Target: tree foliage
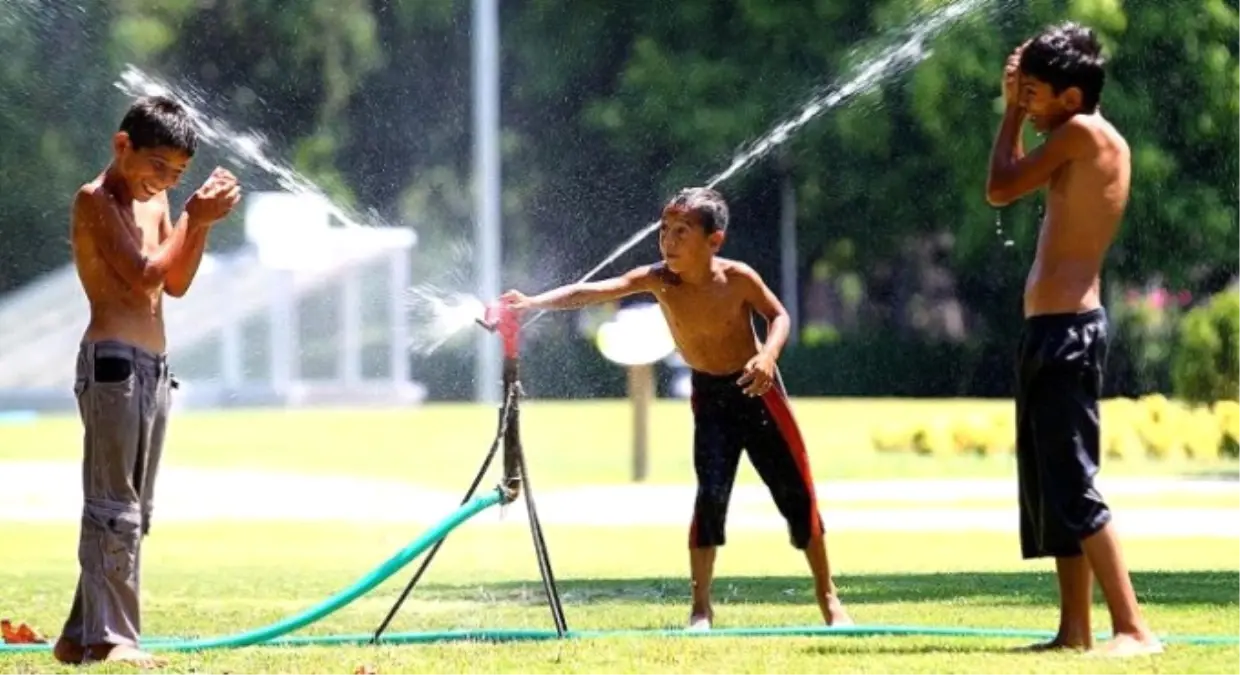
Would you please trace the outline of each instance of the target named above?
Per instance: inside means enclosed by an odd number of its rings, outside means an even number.
[[[983,199],[987,155],[997,123],[1000,69],[1012,47],[1047,22],[1079,18],[1100,31],[1110,63],[1102,108],[1132,143],[1134,168],[1132,201],[1107,270],[1107,284],[1140,283],[1155,275],[1200,297],[1216,291],[1237,272],[1238,14],[1235,1],[993,0],[923,45],[929,57],[815,118],[775,151],[721,184],[737,216],[727,253],[750,262],[775,283],[782,180],[795,189],[800,283],[804,289],[827,288],[828,304],[860,306],[853,316],[836,310],[830,334],[891,329],[907,338],[938,339],[931,326],[959,307],[965,340],[994,346],[991,354],[970,351],[980,368],[1004,366],[1040,212],[1040,196],[996,212]],[[263,131],[274,150],[344,203],[372,209],[420,230],[419,270],[443,271],[445,252],[470,239],[472,219],[471,4],[446,0],[134,0],[76,5],[15,0],[0,21],[0,229],[11,243],[0,252],[0,291],[10,290],[69,260],[65,241],[69,194],[107,163],[109,137],[126,103],[114,83],[127,62],[203,93],[231,126]],[[856,71],[856,67],[949,3],[929,0],[748,0],[611,3],[598,0],[501,2],[504,151],[505,284],[535,289],[572,280],[653,218],[667,193],[685,184],[702,183],[729,164],[735,152]],[[650,258],[656,251],[648,240],[604,273]],[[249,175],[246,182],[262,187],[267,176]]]

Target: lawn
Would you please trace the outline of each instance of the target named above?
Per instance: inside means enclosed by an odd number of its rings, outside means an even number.
[[[1240,647],[1173,644],[1159,657],[1110,662],[1080,655],[1008,654],[1022,640],[938,637],[637,638],[629,636],[559,642],[361,647],[255,648],[172,654],[173,672],[351,672],[363,666],[380,672],[1237,672]],[[149,636],[215,636],[256,628],[305,609],[352,584],[446,513],[416,513],[420,523],[159,520],[143,548],[144,631]],[[239,411],[177,415],[169,441],[168,467],[250,469],[403,480],[463,492],[493,437],[496,410],[466,405],[437,405],[406,411]],[[859,624],[1050,630],[1056,623],[1056,593],[1049,562],[1021,562],[1015,535],[958,531],[925,533],[847,530],[829,534],[829,548],[843,596]],[[548,521],[546,535],[572,630],[678,628],[688,613],[684,528],[658,525],[594,526]],[[391,631],[552,627],[527,528],[486,515],[452,533],[429,573],[392,624]],[[1140,537],[1124,541],[1138,591],[1156,631],[1173,635],[1237,635],[1240,565],[1235,537]],[[1004,410],[1004,402],[799,400],[794,404],[821,480],[912,478],[1013,477],[1010,458],[896,456],[876,453],[869,446],[869,427],[885,418],[948,415],[958,406]],[[536,489],[626,483],[629,469],[629,409],[621,402],[529,402],[523,405],[522,430]],[[789,547],[782,530],[738,528],[720,554],[715,592],[718,627],[813,625],[818,622],[803,559]],[[59,631],[76,580],[76,524],[69,518],[42,523],[4,522],[0,561],[0,616],[19,618],[52,635]],[[64,417],[0,426],[0,473],[6,461],[78,461],[80,432],[76,418]],[[664,401],[652,413],[651,483],[689,484],[691,420],[684,402]],[[306,636],[373,632],[417,563],[355,602],[298,633]],[[1116,495],[1119,509],[1239,508],[1235,490]],[[864,509],[1011,508],[1011,495],[960,495],[927,502],[915,492],[865,496]],[[1108,461],[1104,475],[1161,476],[1238,473],[1234,461]],[[0,654],[0,672],[76,672],[39,653]],[[1109,629],[1101,603],[1094,614],[1098,632]],[[829,489],[822,497],[829,515],[837,498]],[[740,482],[758,481],[743,462]]]
[[[1236,672],[1238,647],[1171,645],[1163,656],[1109,662],[1079,655],[1035,656],[1003,653],[1021,640],[902,637],[729,638],[691,639],[622,637],[564,642],[325,648],[258,648],[173,654],[169,670],[180,672],[350,672],[364,664],[381,672]],[[306,608],[347,586],[421,530],[336,523],[332,524],[165,525],[147,541],[143,574],[148,635],[216,636],[260,626]],[[1054,584],[1047,564],[1019,562],[1010,536],[964,534],[914,535],[840,533],[828,541],[842,593],[858,623],[1046,630],[1056,621]],[[686,618],[688,596],[684,567],[683,530],[676,528],[617,529],[548,526],[546,534],[571,629],[675,628]],[[392,631],[493,628],[551,628],[527,529],[520,526],[479,526],[468,523],[451,535],[426,577],[392,624]],[[1126,544],[1137,588],[1155,628],[1165,634],[1237,635],[1238,576],[1234,539],[1137,539]],[[818,621],[801,558],[787,546],[781,532],[769,531],[738,534],[720,554],[716,590],[718,626],[810,625]],[[58,630],[73,589],[75,539],[72,525],[7,525],[0,557],[1,612],[25,618],[50,634]],[[368,633],[378,626],[412,569],[391,578],[369,595],[304,630],[302,634]],[[0,672],[70,672],[42,654],[0,654]],[[1097,606],[1096,630],[1106,631],[1105,608]]]
[[[238,467],[391,478],[437,487],[467,486],[495,434],[497,415],[495,408],[473,405],[436,404],[408,410],[322,410],[191,412],[175,415],[167,443],[169,465],[192,467]],[[940,477],[1009,477],[1015,474],[1011,455],[931,457],[876,453],[871,446],[871,429],[885,421],[948,418],[962,410],[999,415],[1011,408],[1005,401],[800,399],[793,402],[817,480]],[[628,482],[631,459],[631,413],[626,401],[563,402],[533,400],[522,403],[521,430],[532,476],[539,488]],[[661,400],[651,409],[649,483],[684,484],[692,481],[692,422],[687,401]],[[61,415],[26,424],[0,424],[0,460],[76,460],[80,455],[80,426],[76,418]],[[1240,475],[1236,461],[1128,458],[1104,461],[1104,475],[1170,476],[1221,473]],[[741,475],[741,483],[758,480],[750,470]]]

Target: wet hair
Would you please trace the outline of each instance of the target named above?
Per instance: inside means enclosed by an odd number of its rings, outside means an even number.
[[[119,130],[127,133],[134,149],[168,148],[185,152],[188,156],[193,157],[197,148],[198,140],[197,135],[187,111],[182,104],[166,96],[148,96],[137,99],[129,108],[120,123]]]
[[[703,187],[684,188],[672,198],[663,209],[663,215],[675,212],[695,215],[698,221],[707,235],[717,232],[726,233],[729,220],[729,209],[722,195],[714,189]]]
[[[1069,88],[1077,87],[1082,95],[1082,112],[1093,113],[1098,105],[1105,80],[1105,60],[1101,53],[1101,47],[1094,30],[1074,22],[1067,22],[1047,27],[1028,44],[1021,53],[1020,72],[1048,84],[1056,96]]]

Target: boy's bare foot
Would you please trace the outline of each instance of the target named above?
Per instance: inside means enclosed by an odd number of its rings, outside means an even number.
[[[88,657],[91,661],[114,662],[129,664],[137,668],[146,669],[162,667],[168,665],[168,660],[148,653],[131,646],[106,644],[92,646]]]
[[[691,610],[690,618],[688,623],[687,630],[694,631],[707,631],[711,629],[713,621],[713,610],[710,606],[705,607],[695,606]]]
[[[1016,651],[1025,652],[1068,651],[1066,650],[1083,651],[1087,650],[1092,646],[1092,641],[1087,638],[1057,636],[1050,641],[1037,643],[1017,648]]]
[[[819,601],[820,609],[828,626],[850,626],[855,625],[853,621],[837,595],[833,594],[819,596]]]
[[[62,663],[69,664],[80,664],[85,656],[85,651],[82,646],[62,636],[57,639],[53,649],[53,655],[55,659]]]
[[[1137,635],[1118,634],[1092,651],[1090,653],[1100,656],[1122,658],[1161,654],[1164,649],[1160,640],[1151,634],[1145,633]]]

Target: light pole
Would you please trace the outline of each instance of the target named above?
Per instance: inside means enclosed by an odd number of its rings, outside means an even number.
[[[501,249],[501,175],[499,141],[499,39],[498,0],[474,0],[472,16],[473,109],[474,143],[473,172],[475,206],[474,221],[475,274],[476,292],[485,304],[493,301],[500,295]],[[478,331],[475,340],[475,400],[482,402],[496,402],[501,376],[501,355],[497,341],[484,331]]]

